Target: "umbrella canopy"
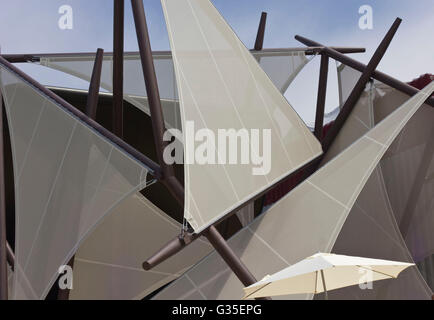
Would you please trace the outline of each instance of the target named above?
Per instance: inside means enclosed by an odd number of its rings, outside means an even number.
[[[267,276],[262,280],[248,287],[244,288],[245,294],[244,299],[294,294],[309,293],[317,294],[340,288],[364,283],[393,278],[397,278],[402,271],[415,264],[408,263],[374,259],[322,253],[318,253],[301,261],[270,276]]]

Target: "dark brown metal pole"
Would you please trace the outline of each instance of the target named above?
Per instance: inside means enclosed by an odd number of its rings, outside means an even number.
[[[164,120],[156,75],[150,42],[143,2],[140,0],[131,0],[132,7],[135,24],[143,71],[147,94],[152,122],[153,132],[158,162],[162,170],[163,176],[163,182],[174,197],[183,205],[184,201],[184,188],[175,176],[173,166],[166,163],[164,159],[164,151],[168,143],[164,141],[163,137],[166,130]]]
[[[201,236],[201,234],[198,235],[196,234],[185,233],[184,236],[178,236],[170,241],[151,257],[144,262],[143,262],[142,266],[144,270],[150,270],[156,266],[169,258],[179,252],[185,247],[192,242]]]
[[[375,70],[383,57],[402,21],[400,18],[397,18],[382,41],[356,84],[342,108],[337,118],[322,142],[324,153],[327,152],[331,144],[334,140],[355,106]]]
[[[182,237],[178,236],[171,240],[158,251],[146,260],[143,264],[143,268],[146,270],[150,270],[166,260],[170,257],[179,252],[184,248],[189,245],[198,238],[203,235],[206,235],[204,230],[201,234],[193,234],[186,231]],[[254,201],[264,195],[269,191],[280,184],[282,182],[297,176],[301,173],[309,170],[314,167],[316,167],[320,157],[318,157],[292,173],[288,176],[283,178],[279,181],[272,185],[268,188],[260,193],[255,197],[235,208],[224,217],[218,220],[214,225],[217,225],[230,217],[250,202]]]
[[[0,89],[0,300],[8,300],[8,286],[7,263],[7,249],[6,226],[6,218],[5,195],[4,166],[4,155],[3,118],[3,109],[2,94]]]
[[[174,176],[174,171],[172,166],[166,164],[163,156],[164,150],[167,145],[163,138],[164,134],[166,130],[162,110],[160,97],[151,48],[145,13],[142,0],[131,0],[132,7],[141,59],[147,94],[153,127],[153,131],[158,161],[162,169],[164,178]]]
[[[262,12],[260,21],[257,34],[254,50],[259,51],[263,49],[263,47],[265,32],[266,26],[267,14],[266,12]]]
[[[87,100],[86,113],[90,118],[94,120],[96,119],[98,103],[100,86],[101,79],[102,63],[103,65],[104,50],[99,48],[96,53],[96,55],[92,74]]]
[[[114,10],[113,43],[113,131],[118,137],[123,138],[123,84],[124,62],[124,0],[114,0]]]
[[[361,72],[364,72],[367,66],[362,63],[355,60],[347,56],[346,56],[334,49],[329,47],[326,47],[319,43],[301,36],[297,35],[295,39],[308,46],[314,46],[323,47],[322,52],[326,54],[330,57],[344,64]],[[410,96],[417,94],[419,90],[415,88],[388,75],[376,70],[371,75],[372,78],[384,83],[389,86]],[[434,98],[432,97],[425,102],[434,108]]]
[[[329,63],[329,59],[327,55],[323,54],[321,56],[320,76],[319,79],[318,94],[317,101],[316,116],[314,133],[318,140],[322,142],[323,134],[323,130],[324,116],[326,97],[327,86]]]
[[[244,286],[249,286],[256,283],[256,279],[245,266],[241,261],[234,253],[227,243],[214,226],[210,226],[204,234],[212,245],[240,280]]]
[[[167,144],[163,138],[165,131],[165,127],[155,70],[146,19],[145,13],[142,0],[131,0],[142,64],[151,116],[158,159],[163,172],[163,181],[170,191],[179,202],[180,204],[184,205],[184,188],[175,177],[173,166],[166,164],[163,156],[165,148]],[[251,284],[257,282],[238,257],[233,252],[215,228],[216,227],[212,226],[206,230],[206,234],[213,240],[210,240],[214,247],[222,256],[241,281]],[[166,254],[163,254],[163,258],[167,258],[173,254],[178,249],[183,249],[180,245],[181,239],[177,239],[166,247]],[[145,262],[143,267],[147,268],[149,264]]]
[[[12,63],[39,62],[41,56],[46,57],[63,57],[82,57],[94,54],[93,52],[82,52],[78,53],[50,53],[28,54],[8,54],[2,55],[5,59]],[[287,52],[297,50],[304,52],[307,55],[314,55],[320,53],[324,47],[318,46],[312,46],[314,47],[298,48],[284,48],[262,49],[262,51],[267,52]],[[362,53],[366,51],[366,48],[348,47],[330,47],[338,52],[343,54],[354,53]],[[154,51],[153,54],[158,55],[166,55],[170,56],[172,54],[168,51]],[[124,56],[131,55],[137,55],[139,52],[124,52]],[[108,56],[113,56],[113,52],[106,52],[105,55]],[[249,51],[253,52],[256,50],[252,49]]]

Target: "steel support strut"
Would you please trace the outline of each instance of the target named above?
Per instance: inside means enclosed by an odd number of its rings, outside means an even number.
[[[3,124],[3,109],[2,94],[0,89],[0,300],[8,300],[8,284],[7,261],[8,254],[7,249],[6,226],[6,218],[5,195],[5,187],[4,164],[4,147]]]
[[[124,0],[114,0],[114,12],[113,35],[113,126],[112,130],[118,137],[123,138],[123,84],[124,62]]]
[[[89,55],[94,54],[94,52],[84,52],[80,53],[57,53],[35,54],[6,54],[1,56],[5,59],[12,63],[40,62],[40,56],[48,57],[53,56],[60,57],[58,56],[79,57],[85,57]],[[306,55],[315,55],[321,52],[323,48],[322,46],[310,46],[312,47],[298,48],[283,48],[267,49],[263,49],[260,51],[269,52],[290,52],[297,51],[305,52]],[[366,51],[366,48],[350,47],[330,47],[332,48],[340,53],[344,54],[355,53],[362,53]],[[156,51],[152,54],[163,55],[170,55],[170,51]],[[125,52],[124,55],[135,55],[139,52]],[[114,52],[107,52],[105,56],[112,56]],[[250,49],[251,52],[255,51],[254,49]]]
[[[148,99],[158,160],[163,172],[163,177],[162,181],[182,206],[184,206],[184,188],[175,177],[173,166],[166,164],[163,157],[165,148],[168,143],[164,141],[165,125],[162,110],[158,86],[153,59],[146,19],[144,8],[142,0],[131,0],[132,7],[143,70]],[[240,259],[233,252],[215,228],[216,227],[212,226],[206,230],[206,234],[210,237],[210,241],[214,247],[222,256],[234,272],[245,285],[254,284],[256,280],[247,269]],[[182,248],[182,238],[178,238],[171,242],[172,247],[165,251],[164,258],[167,258],[176,252],[177,249]],[[144,268],[151,266],[145,262]]]
[[[327,85],[329,64],[329,59],[327,55],[323,54],[321,56],[320,76],[319,79],[318,94],[317,101],[316,116],[314,133],[316,137],[319,141],[322,141],[323,135],[323,130],[324,114],[326,98]]]
[[[90,117],[90,118],[94,120],[96,119],[98,103],[99,94],[101,78],[101,74],[103,61],[103,57],[104,53],[103,49],[98,49],[96,55],[92,75],[87,99],[86,110],[86,115]]]
[[[402,21],[400,18],[397,18],[380,44],[371,59],[349,96],[343,106],[337,118],[324,139],[322,144],[323,146],[323,151],[326,152],[329,148],[343,126],[345,122],[351,113],[375,70],[383,57]]]
[[[212,245],[236,275],[243,284],[245,286],[249,286],[257,281],[255,278],[241,261],[235,254],[224,239],[217,230],[214,226],[210,226],[204,234]]]
[[[323,47],[322,52],[326,54],[330,57],[352,68],[361,72],[364,72],[367,67],[366,65],[351,58],[345,55],[331,47],[327,47],[317,42],[298,35],[294,38],[307,46]],[[381,82],[389,86],[410,96],[417,94],[420,91],[410,85],[396,79],[388,75],[377,70],[375,70],[371,75],[372,78]],[[430,97],[425,103],[430,105],[430,106],[434,107],[434,98]]]
[[[254,50],[259,51],[263,49],[263,47],[265,32],[267,16],[267,14],[266,12],[262,12],[260,21],[257,34]]]

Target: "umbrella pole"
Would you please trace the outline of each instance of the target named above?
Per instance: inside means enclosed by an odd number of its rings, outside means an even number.
[[[328,294],[325,282],[325,279],[323,270],[321,270],[321,276],[324,290],[325,296],[325,300],[328,300]]]

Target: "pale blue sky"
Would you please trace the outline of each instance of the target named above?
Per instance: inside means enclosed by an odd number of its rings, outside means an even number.
[[[366,63],[396,17],[401,17],[403,22],[391,46],[378,68],[404,81],[409,81],[423,73],[434,73],[434,44],[432,40],[434,1],[430,0],[271,0],[211,0],[247,47],[251,48],[254,43],[261,11],[268,11],[268,20],[264,48],[301,46],[294,38],[295,34],[303,35],[329,45],[354,46],[362,46],[368,48],[366,53],[352,56]],[[2,53],[82,52],[94,51],[99,47],[112,52],[112,24],[113,4],[111,0],[1,0],[0,21],[0,44]],[[301,75],[296,88],[286,96],[304,119],[309,122],[313,116],[312,108],[315,103],[318,63],[316,58]],[[168,50],[169,46],[160,0],[144,0],[153,50]],[[125,50],[137,51],[137,45],[130,5],[130,1],[126,0]],[[362,30],[358,27],[359,7],[366,4],[372,5],[374,16],[374,30]],[[59,7],[65,4],[72,6],[74,15],[74,30],[62,30],[58,28]],[[58,78],[52,71],[41,70],[41,67],[26,67],[26,71],[43,82]],[[327,104],[327,109],[331,110],[337,104],[337,95],[335,85],[335,75],[332,71]],[[77,87],[85,87],[84,82],[64,76],[62,81]]]

